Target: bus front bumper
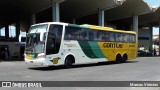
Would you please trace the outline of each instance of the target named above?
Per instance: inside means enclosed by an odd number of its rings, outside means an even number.
[[[42,59],[34,60],[25,59],[26,64],[32,65],[35,66],[48,66],[50,65],[46,62],[47,60],[43,58]]]

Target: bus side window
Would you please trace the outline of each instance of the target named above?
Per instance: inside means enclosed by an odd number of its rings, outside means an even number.
[[[116,41],[115,37],[115,33],[111,32],[110,35],[110,41],[113,41],[111,42]]]
[[[110,41],[110,32],[105,32],[105,41]]]
[[[67,26],[65,31],[65,35],[64,39],[67,40],[79,40],[79,34],[80,28],[72,27]]]
[[[93,32],[94,37],[94,41],[97,41],[98,40],[97,35],[97,31],[95,29]]]
[[[99,41],[103,41],[103,32],[102,31],[98,31],[99,33],[98,41],[99,39]]]
[[[101,41],[106,41],[106,35],[104,31],[101,31],[102,35],[102,37]]]
[[[128,34],[127,37],[127,42],[130,42],[130,38]]]
[[[100,41],[102,36],[100,32],[101,31],[97,31],[97,40]]]
[[[94,34],[92,30],[90,30],[88,34],[89,36],[89,40],[93,41],[94,39]]]
[[[125,42],[129,42],[129,36],[126,34],[122,34],[122,41]]]
[[[116,41],[118,42],[122,42],[123,41],[122,38],[122,34],[120,33],[116,33]]]
[[[131,43],[135,43],[136,42],[136,38],[135,35],[131,35],[130,37],[130,41]]]
[[[101,31],[97,30],[98,31],[94,31],[94,40],[97,41],[102,41],[103,35]]]
[[[89,40],[88,30],[81,29],[80,34],[80,40]]]

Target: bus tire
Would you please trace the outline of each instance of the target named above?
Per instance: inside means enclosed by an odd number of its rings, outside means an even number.
[[[122,58],[122,62],[121,60],[122,63],[126,63],[127,59],[128,59],[127,54],[124,54]]]
[[[116,57],[116,64],[122,63],[121,62],[122,58],[120,54],[119,53]]]
[[[66,57],[65,62],[65,68],[71,68],[74,62],[74,57],[70,55]]]

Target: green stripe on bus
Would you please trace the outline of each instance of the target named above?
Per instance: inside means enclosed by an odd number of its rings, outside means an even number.
[[[81,28],[89,28],[91,27],[87,26],[80,25]]]
[[[38,56],[38,54],[31,54],[31,58],[37,58]]]
[[[81,47],[86,56],[90,58],[98,58],[94,53],[91,48],[88,42],[89,41],[79,41],[79,44]]]
[[[100,48],[97,42],[94,42],[90,41],[89,44],[90,45],[92,50],[97,57],[100,58],[106,58],[100,49]]]

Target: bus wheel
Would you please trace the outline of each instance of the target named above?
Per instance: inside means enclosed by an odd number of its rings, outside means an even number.
[[[73,63],[74,63],[73,60],[74,62],[74,57],[72,56],[67,56],[67,58],[65,60],[65,68],[71,68]]]
[[[126,63],[127,59],[127,54],[124,54],[121,62],[124,63]]]
[[[116,57],[116,64],[122,63],[121,62],[122,59],[120,54],[119,53]]]

